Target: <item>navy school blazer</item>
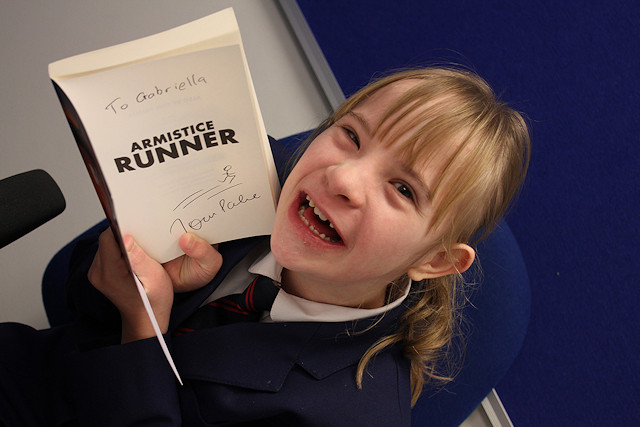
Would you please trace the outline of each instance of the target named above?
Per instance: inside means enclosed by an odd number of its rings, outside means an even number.
[[[356,366],[364,352],[380,337],[390,332],[406,307],[401,306],[387,313],[381,319],[367,319],[351,322],[323,323],[303,322],[234,324],[174,337],[170,333],[198,307],[233,267],[257,244],[266,244],[267,238],[253,238],[220,244],[224,262],[218,275],[205,288],[175,297],[167,341],[185,385],[178,384],[155,338],[119,345],[120,323],[119,314],[113,305],[87,281],[87,272],[97,249],[97,237],[106,223],[76,245],[71,261],[67,287],[68,305],[78,313],[76,323],[41,331],[19,324],[0,324],[0,424],[13,425],[167,426],[234,425],[303,425],[401,426],[410,424],[409,363],[395,346],[376,356],[367,367],[361,390],[355,384]],[[282,166],[290,154],[271,140],[276,165]]]
[[[221,270],[211,283],[201,289],[177,298],[173,308],[167,341],[184,384],[178,384],[155,338],[119,345],[109,345],[109,339],[118,340],[119,321],[112,305],[87,282],[86,273],[96,247],[95,239],[81,245],[69,283],[71,302],[82,313],[78,335],[87,348],[72,353],[66,360],[65,369],[69,372],[71,396],[77,416],[86,425],[179,425],[192,426],[231,425],[326,426],[330,425],[397,426],[410,425],[410,396],[409,363],[402,355],[399,347],[395,346],[374,357],[365,371],[362,389],[356,387],[355,379],[356,367],[364,352],[379,338],[391,332],[406,307],[400,306],[381,317],[348,322],[324,323],[308,322],[260,323],[240,323],[222,326],[174,337],[170,333],[200,305],[239,260],[258,244],[266,244],[268,237],[239,240],[219,245],[224,261]],[[103,341],[91,342],[97,336],[102,336]]]

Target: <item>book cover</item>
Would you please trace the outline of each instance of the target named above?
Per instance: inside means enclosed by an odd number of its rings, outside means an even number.
[[[154,259],[163,263],[182,254],[176,242],[185,231],[192,231],[213,243],[270,233],[275,209],[278,187],[275,169],[232,9],[221,12],[159,35],[52,63],[49,72],[105,211],[122,234],[131,234]],[[171,39],[174,45],[165,45],[164,39]],[[183,49],[174,46],[182,39]]]
[[[150,256],[162,263],[182,255],[178,242],[180,236],[189,230],[213,243],[271,233],[279,187],[274,164],[243,49],[238,26],[232,8],[152,36],[65,59],[49,64],[49,74],[101,203],[117,238],[130,233]],[[151,318],[155,321],[141,283],[138,288]],[[168,359],[172,362],[158,328],[157,333]]]

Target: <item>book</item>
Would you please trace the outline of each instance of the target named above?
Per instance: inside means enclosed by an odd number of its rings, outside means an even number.
[[[181,235],[190,230],[213,243],[271,233],[279,189],[278,179],[233,10],[229,8],[181,26],[140,39],[71,57],[49,64],[49,74],[103,208],[119,243],[126,234],[131,235],[148,254],[159,262],[165,262],[182,255],[178,242]],[[143,287],[136,278],[140,293],[169,362],[179,378],[154,317]]]

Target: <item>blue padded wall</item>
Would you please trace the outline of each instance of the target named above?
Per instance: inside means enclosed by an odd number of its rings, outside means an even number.
[[[344,92],[348,95],[368,82],[378,71],[452,60],[470,66],[487,79],[506,101],[529,117],[534,145],[529,177],[518,203],[507,219],[524,255],[532,285],[532,314],[528,333],[518,359],[496,388],[515,426],[585,425],[635,425],[640,419],[640,332],[640,289],[634,276],[640,255],[640,81],[640,2],[557,1],[456,1],[446,2],[363,0],[355,1],[298,0],[300,6]]]

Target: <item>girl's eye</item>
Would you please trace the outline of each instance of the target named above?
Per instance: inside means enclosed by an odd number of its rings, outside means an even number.
[[[359,150],[360,146],[360,142],[358,137],[357,134],[350,129],[345,127],[346,128],[343,128],[347,134],[347,135],[352,141],[356,146]]]
[[[414,200],[414,195],[412,190],[409,186],[405,184],[400,182],[401,183],[394,183],[398,192],[403,196],[411,200]]]

